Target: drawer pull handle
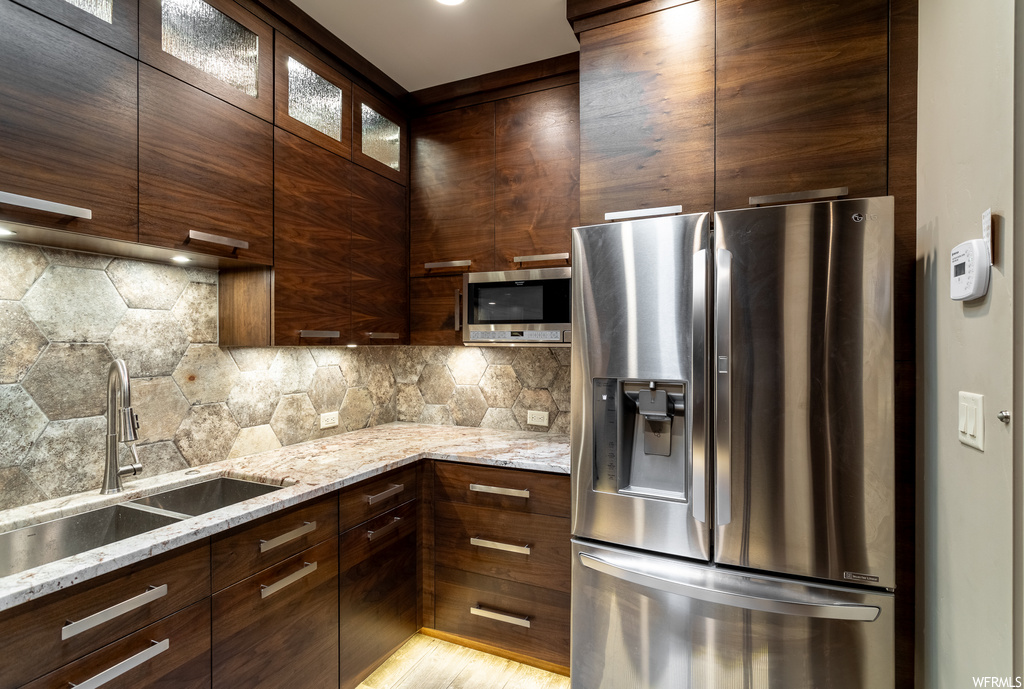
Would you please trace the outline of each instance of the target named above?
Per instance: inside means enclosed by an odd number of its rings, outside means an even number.
[[[239,249],[245,250],[249,248],[249,243],[243,240],[239,240],[219,235],[193,230],[189,230],[188,236],[184,243],[187,244],[192,240],[225,246],[231,248],[235,251]]]
[[[400,335],[396,332],[368,332],[367,334],[370,339],[399,339]]]
[[[523,616],[513,615],[485,608],[478,605],[470,608],[471,614],[526,628],[531,628],[530,616]]]
[[[366,496],[367,504],[372,505],[385,500],[398,494],[404,490],[404,484],[392,484],[389,488],[378,494]]]
[[[335,339],[340,338],[340,331],[320,330],[299,330],[299,338],[328,338]]]
[[[469,484],[470,491],[517,497],[530,498],[530,491],[527,489],[515,489],[476,484]]]
[[[147,662],[153,658],[169,649],[169,639],[158,642],[151,640],[151,646],[137,654],[79,684],[70,683],[71,687],[78,689],[96,689],[137,667]]]
[[[568,261],[571,255],[567,253],[556,253],[539,255],[521,256],[513,257],[513,262],[516,263],[537,262],[544,261],[563,260]]]
[[[315,520],[310,522],[304,522],[303,525],[295,529],[270,540],[260,540],[260,552],[265,553],[273,549],[314,531],[318,527]]]
[[[471,545],[498,550],[521,554],[530,555],[531,549],[531,545],[521,546],[472,537],[470,540]]]
[[[166,595],[168,591],[168,586],[164,584],[156,587],[150,586],[146,592],[122,602],[75,622],[68,621],[61,631],[61,638],[65,641],[77,635],[139,608]]]
[[[469,267],[473,261],[470,260],[452,260],[454,261],[429,262],[424,264],[424,268],[428,270],[434,269],[458,267]]]
[[[304,562],[303,568],[293,573],[270,585],[261,585],[260,595],[263,600],[270,596],[311,574],[317,570],[317,562],[310,563]]]
[[[367,530],[367,536],[370,541],[380,538],[396,529],[398,525],[401,521],[401,517],[394,517],[392,521],[384,526],[376,530]]]
[[[92,211],[88,209],[6,192],[0,192],[0,203],[66,216],[92,220]]]

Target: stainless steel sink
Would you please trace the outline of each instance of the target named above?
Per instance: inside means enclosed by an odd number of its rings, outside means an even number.
[[[173,517],[145,512],[122,504],[107,507],[0,534],[0,577],[6,576],[61,559],[180,521]]]
[[[131,501],[131,503],[147,508],[154,508],[170,516],[185,518],[199,515],[280,489],[282,487],[223,477],[178,488]]]

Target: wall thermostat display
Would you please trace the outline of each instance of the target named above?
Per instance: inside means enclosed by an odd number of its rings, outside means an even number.
[[[961,301],[971,300],[984,296],[987,292],[989,282],[991,261],[987,244],[984,239],[974,239],[960,244],[951,251],[951,274],[950,293],[951,299]]]

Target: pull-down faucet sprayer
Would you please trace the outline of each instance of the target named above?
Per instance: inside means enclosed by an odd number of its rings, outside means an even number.
[[[119,358],[111,363],[108,374],[106,454],[105,470],[101,494],[116,493],[122,491],[121,476],[139,474],[143,470],[135,447],[139,425],[137,417],[132,410],[130,381],[125,362]],[[126,443],[134,458],[134,463],[127,466],[120,466],[118,459],[118,450],[120,441]]]

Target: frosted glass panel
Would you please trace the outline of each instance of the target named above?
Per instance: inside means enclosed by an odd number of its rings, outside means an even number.
[[[400,127],[378,113],[366,104],[362,104],[362,144],[361,149],[363,153],[396,170],[400,170]]]
[[[253,97],[257,97],[258,67],[258,36],[231,18],[201,0],[162,0],[162,49],[191,65],[235,87]]]
[[[293,58],[288,59],[288,112],[290,116],[339,141],[342,139],[342,92],[340,88],[314,72]]]
[[[91,14],[108,23],[112,23],[113,0],[66,0],[67,2]]]

